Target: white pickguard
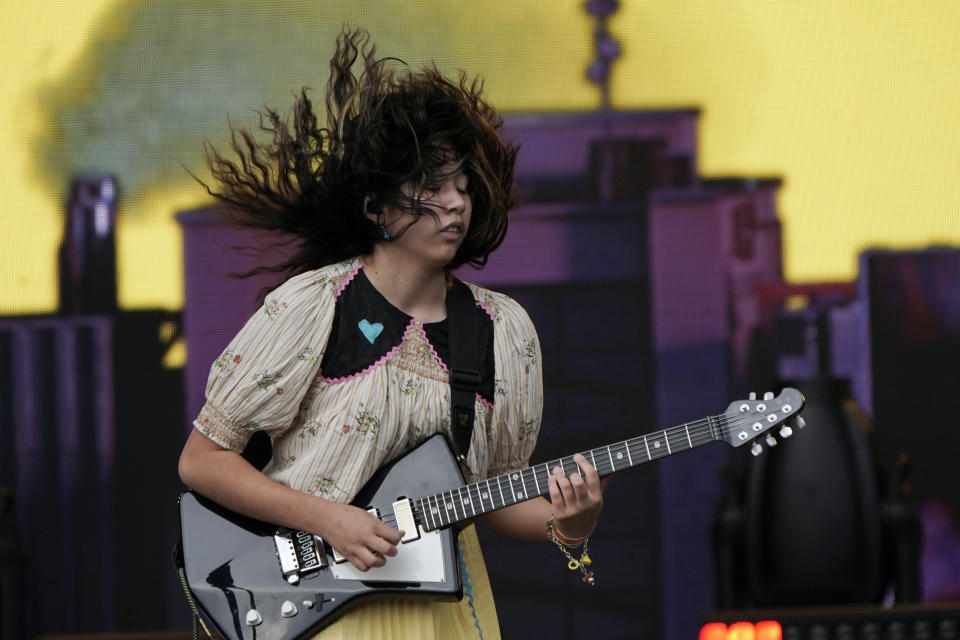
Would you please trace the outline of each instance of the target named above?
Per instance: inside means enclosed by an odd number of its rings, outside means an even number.
[[[364,572],[359,571],[349,562],[331,563],[330,567],[335,577],[341,579],[394,582],[443,582],[445,578],[442,548],[442,540],[438,531],[426,532],[422,532],[419,539],[398,545],[398,554],[394,557],[388,557],[384,566],[370,569]]]

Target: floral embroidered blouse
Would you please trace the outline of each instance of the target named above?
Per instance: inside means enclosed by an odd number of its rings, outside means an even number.
[[[194,423],[199,431],[226,449],[242,451],[254,431],[265,430],[273,442],[273,456],[263,473],[293,488],[340,502],[349,502],[378,468],[438,432],[450,433],[449,375],[447,366],[446,321],[424,325],[392,306],[368,281],[357,258],[295,276],[270,293],[264,303],[213,364],[207,383],[205,404]],[[520,305],[505,295],[468,284],[484,321],[479,339],[487,344],[475,408],[476,419],[469,452],[463,468],[468,483],[527,466],[539,432],[542,409],[542,384],[538,337],[528,316]]]

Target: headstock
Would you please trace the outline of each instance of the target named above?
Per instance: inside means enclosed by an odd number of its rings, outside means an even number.
[[[726,411],[718,418],[721,438],[732,446],[738,447],[749,442],[754,442],[750,452],[754,455],[759,455],[764,449],[757,439],[766,434],[765,442],[769,447],[776,446],[777,440],[770,431],[779,426],[779,437],[786,438],[792,435],[793,427],[802,428],[806,425],[799,415],[805,401],[803,395],[797,389],[786,387],[775,398],[772,392],[767,392],[762,399],[757,399],[756,394],[751,393],[749,399],[732,402]]]

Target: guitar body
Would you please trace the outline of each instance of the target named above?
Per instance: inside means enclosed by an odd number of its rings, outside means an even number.
[[[462,595],[455,528],[421,533],[421,538],[399,545],[397,557],[388,559],[385,567],[360,573],[347,562],[335,563],[330,547],[325,547],[327,566],[301,573],[293,584],[284,577],[274,536],[278,527],[240,516],[190,491],[181,495],[180,508],[183,552],[187,584],[204,616],[226,637],[264,640],[300,638],[319,631],[351,607],[372,597],[424,597],[457,601]],[[433,493],[463,484],[462,474],[443,435],[436,435],[379,471],[358,494],[352,504],[362,508],[375,507],[381,514],[392,513],[395,499]]]

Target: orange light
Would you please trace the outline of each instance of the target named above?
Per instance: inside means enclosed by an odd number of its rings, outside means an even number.
[[[782,640],[782,632],[781,625],[776,621],[764,621],[753,623],[744,621],[731,624],[729,628],[723,623],[716,622],[708,623],[701,628],[698,640]]]
[[[756,633],[754,625],[749,622],[737,622],[729,626],[725,640],[756,640]]]
[[[727,626],[723,623],[708,623],[702,627],[699,636],[699,640],[726,640]]]
[[[780,624],[776,621],[762,621],[756,623],[756,640],[782,640],[782,630]]]

